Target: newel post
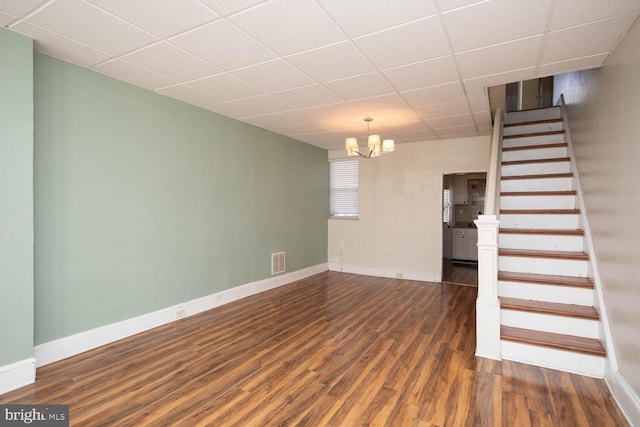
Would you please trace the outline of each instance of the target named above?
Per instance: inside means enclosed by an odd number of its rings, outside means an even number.
[[[500,333],[500,307],[498,299],[498,231],[499,221],[495,215],[481,215],[474,221],[478,230],[478,295],[476,303],[476,356],[501,360]]]

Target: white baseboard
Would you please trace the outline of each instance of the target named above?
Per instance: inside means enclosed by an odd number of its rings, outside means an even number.
[[[410,280],[430,282],[440,282],[441,278],[436,276],[438,274],[430,274],[422,272],[404,271],[398,272],[385,269],[380,269],[368,267],[349,265],[343,265],[336,263],[329,263],[329,270],[334,271],[355,274],[388,278]]]
[[[640,397],[634,392],[630,386],[617,370],[616,372],[608,372],[605,378],[608,386],[613,396],[624,415],[632,426],[640,426]]]
[[[130,336],[177,320],[179,310],[185,314],[179,318],[189,316],[256,294],[302,279],[327,270],[329,265],[324,263],[297,271],[249,283],[186,302],[178,304],[139,316],[103,326],[58,339],[35,346],[34,350],[36,365],[40,367]]]
[[[36,367],[36,362],[35,358],[30,358],[6,365],[0,367],[0,394],[8,392],[32,383],[35,381]]]

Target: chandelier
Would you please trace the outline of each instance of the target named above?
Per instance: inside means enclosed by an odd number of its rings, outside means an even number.
[[[369,125],[374,119],[368,116],[363,119],[367,124],[368,143],[367,148],[368,155],[363,154],[359,152],[357,138],[351,137],[345,139],[345,146],[348,156],[354,156],[358,155],[365,158],[371,158],[379,156],[381,153],[386,153],[393,152],[395,148],[393,139],[384,139],[381,144],[380,136],[376,134],[370,134]]]

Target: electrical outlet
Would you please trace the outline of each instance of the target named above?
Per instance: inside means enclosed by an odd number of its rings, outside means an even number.
[[[185,317],[186,317],[186,309],[185,307],[181,307],[176,310],[176,319],[181,319]]]

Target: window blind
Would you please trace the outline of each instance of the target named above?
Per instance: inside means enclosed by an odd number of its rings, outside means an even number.
[[[448,187],[443,190],[443,223],[450,223],[451,207],[451,191]]]
[[[355,218],[359,217],[358,198],[359,187],[358,174],[358,160],[348,159],[350,160],[336,160],[330,162],[330,216],[333,218]]]

